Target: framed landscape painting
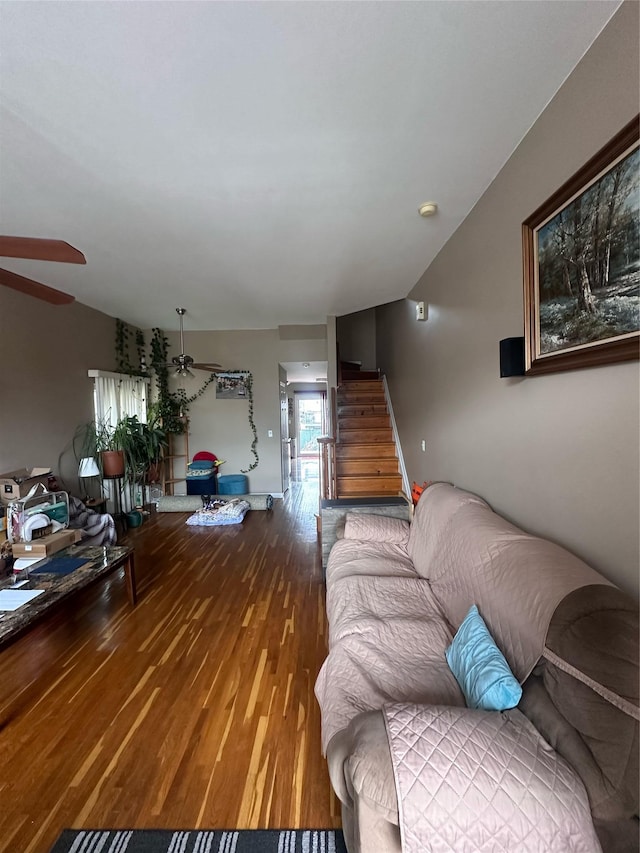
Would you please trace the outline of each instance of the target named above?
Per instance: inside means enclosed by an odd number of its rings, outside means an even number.
[[[525,365],[527,374],[546,373],[634,359],[639,357],[640,331],[640,168],[639,117],[631,122],[533,214],[523,225],[523,245],[525,304]]]

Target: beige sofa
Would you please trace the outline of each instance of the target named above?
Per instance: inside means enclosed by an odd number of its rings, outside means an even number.
[[[401,850],[397,796],[382,708],[389,703],[415,703],[434,706],[465,706],[464,698],[443,654],[471,604],[476,604],[524,691],[519,708],[582,779],[603,851],[638,851],[638,604],[573,555],[553,543],[524,533],[493,512],[482,499],[447,484],[434,484],[423,493],[411,524],[381,517],[347,516],[344,535],[332,548],[327,567],[327,608],[329,623],[329,652],[317,679],[316,694],[322,710],[323,742],[333,787],[342,804],[344,834],[350,853],[397,853]]]

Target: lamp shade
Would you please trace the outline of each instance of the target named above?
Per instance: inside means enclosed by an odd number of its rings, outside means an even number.
[[[78,476],[82,478],[100,476],[100,472],[95,458],[91,457],[82,458],[79,465]]]

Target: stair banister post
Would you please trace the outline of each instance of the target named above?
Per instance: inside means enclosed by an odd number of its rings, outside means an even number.
[[[330,498],[332,495],[332,481],[333,475],[331,471],[331,465],[330,461],[331,451],[331,446],[335,443],[333,438],[326,436],[317,438],[319,447],[320,461],[320,496],[321,500]]]

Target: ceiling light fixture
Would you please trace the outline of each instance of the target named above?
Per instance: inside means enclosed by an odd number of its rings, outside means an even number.
[[[305,362],[302,364],[303,368],[308,368],[310,367],[310,363],[309,362]]]
[[[427,202],[422,204],[421,204],[418,210],[420,215],[423,217],[428,217],[433,215],[438,211],[438,207],[437,203],[433,202]]]

